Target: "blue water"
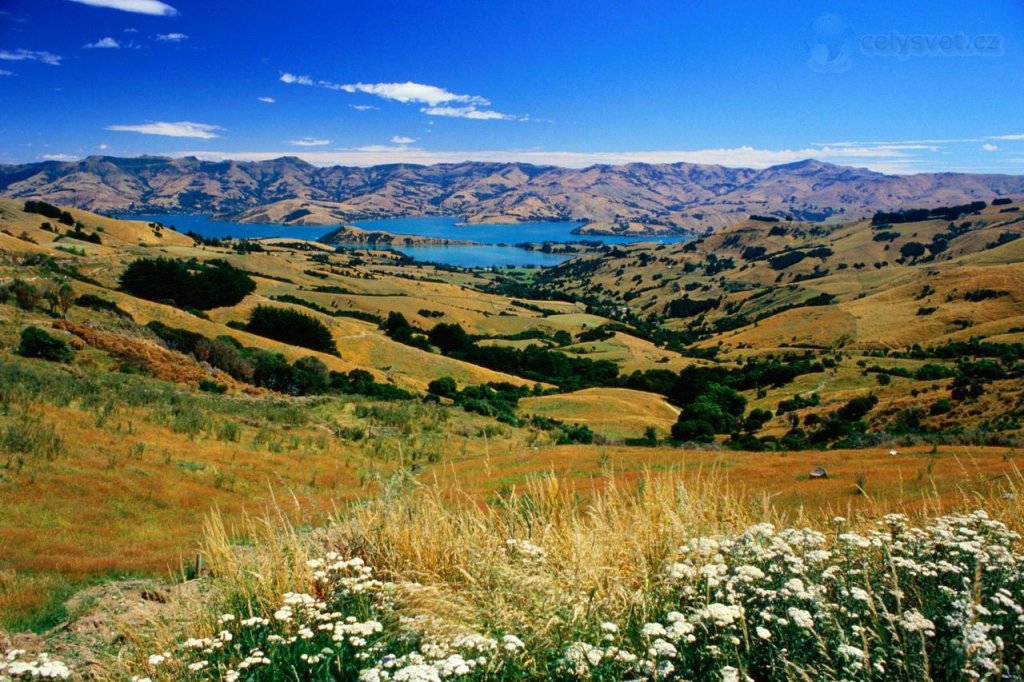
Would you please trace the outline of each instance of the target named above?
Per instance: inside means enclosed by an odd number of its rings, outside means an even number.
[[[546,266],[557,265],[571,256],[550,254],[518,248],[511,244],[527,242],[565,242],[585,240],[614,244],[622,244],[643,241],[674,242],[683,238],[644,238],[609,236],[581,236],[571,234],[581,223],[556,222],[534,223],[519,223],[512,225],[463,225],[458,218],[426,216],[356,221],[352,224],[364,229],[411,235],[479,242],[471,246],[404,246],[394,248],[418,260],[462,267]],[[192,231],[209,238],[255,238],[288,237],[306,240],[318,240],[337,226],[291,226],[276,224],[252,224],[210,220],[210,216],[190,214],[126,215],[132,219],[158,222],[182,232]],[[352,245],[356,248],[392,248],[387,246]]]

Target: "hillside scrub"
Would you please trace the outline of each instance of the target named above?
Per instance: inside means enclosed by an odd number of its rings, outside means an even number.
[[[133,261],[120,276],[119,283],[122,289],[135,296],[157,302],[171,302],[178,307],[205,310],[237,304],[247,295],[255,290],[256,284],[249,275],[223,261],[211,261],[204,264],[194,261],[188,262],[160,257],[153,259],[144,258]]]
[[[29,326],[22,331],[20,338],[20,343],[17,350],[19,355],[30,358],[37,358],[57,362],[70,362],[73,356],[73,352],[64,341],[37,327]]]
[[[590,387],[614,385],[618,377],[618,368],[613,362],[602,360],[597,361],[571,356],[533,344],[522,350],[510,347],[481,345],[458,324],[438,323],[426,334],[411,325],[403,315],[392,312],[382,326],[386,334],[395,341],[425,349],[435,347],[447,356],[498,371],[504,372],[534,381],[551,383],[568,392]]]
[[[229,335],[210,339],[195,332],[169,326],[157,321],[151,321],[145,326],[158,336],[168,348],[188,355],[226,373],[236,380],[258,387],[289,395],[307,395],[327,393],[357,394],[383,400],[395,400],[412,399],[412,394],[396,386],[376,382],[372,374],[364,370],[354,369],[345,374],[330,370],[317,358],[309,356],[291,363],[280,353],[245,346]]]
[[[235,552],[225,527],[215,516],[208,525],[205,553],[213,570],[207,607],[188,631],[164,630],[144,641],[128,671],[155,680],[272,680],[288,678],[354,680],[679,680],[690,679],[951,680],[998,679],[1016,670],[1024,655],[1020,597],[1024,592],[1024,556],[1017,528],[1022,520],[1020,502],[990,503],[990,511],[926,509],[913,517],[879,508],[860,518],[788,516],[736,494],[713,476],[693,486],[666,474],[633,489],[611,482],[584,501],[552,480],[535,480],[525,490],[499,495],[489,507],[451,503],[458,491],[409,488],[409,481],[392,481],[379,499],[350,508],[322,530],[308,535],[284,524],[283,516],[250,522],[251,552]]]
[[[289,309],[262,305],[253,309],[245,330],[255,334],[286,343],[334,355],[339,355],[337,348],[329,329],[315,317]]]

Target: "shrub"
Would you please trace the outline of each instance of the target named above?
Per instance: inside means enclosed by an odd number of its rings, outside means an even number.
[[[58,362],[69,362],[73,356],[73,352],[64,341],[51,335],[38,327],[30,326],[22,331],[18,353],[24,357],[37,358]]]
[[[431,381],[428,385],[427,389],[429,393],[442,397],[454,398],[457,392],[457,383],[452,377],[446,376]]]
[[[762,259],[766,254],[766,248],[762,246],[747,246],[741,253],[741,258],[748,261],[752,261]]]
[[[57,207],[44,201],[37,201],[29,200],[25,202],[23,209],[26,213],[32,213],[42,215],[54,219],[59,219],[63,212]]]
[[[878,403],[878,398],[872,395],[854,398],[849,401],[837,411],[838,417],[847,422],[854,422],[861,419],[869,413]]]
[[[129,265],[119,279],[121,288],[135,296],[157,302],[169,301],[179,307],[206,310],[218,307],[235,305],[256,288],[255,282],[244,272],[223,261],[212,261],[208,264],[188,263],[161,257],[154,259],[139,259]]]
[[[718,308],[721,302],[721,298],[707,299],[691,299],[687,293],[682,298],[672,300],[668,305],[665,313],[668,317],[679,318],[691,317]]]
[[[594,439],[594,434],[590,428],[582,424],[577,425],[567,425],[563,427],[562,433],[557,440],[557,444],[592,444]]]
[[[385,383],[379,383],[375,381],[372,374],[364,370],[354,369],[345,374],[338,372],[331,372],[331,389],[342,393],[368,396],[378,400],[407,400],[413,397],[410,393],[394,385]]]
[[[964,300],[971,302],[978,302],[999,297],[1008,296],[1011,292],[1004,290],[996,290],[988,288],[984,288],[973,291],[967,292],[964,295]]]
[[[295,383],[297,392],[301,394],[317,394],[326,392],[330,384],[330,374],[326,365],[318,358],[311,356],[307,356],[296,361],[293,366]]]
[[[16,302],[19,307],[27,311],[31,311],[35,309],[42,299],[42,295],[35,286],[20,279],[15,279],[9,287],[10,291],[14,296]]]
[[[672,437],[678,441],[686,442],[690,441],[697,442],[713,442],[715,430],[713,426],[705,421],[689,419],[681,419],[674,424],[671,430]]]
[[[261,305],[254,309],[245,330],[255,334],[286,343],[334,355],[339,355],[337,348],[330,331],[324,324],[314,317],[294,310]]]
[[[199,389],[202,391],[217,394],[224,394],[227,390],[227,386],[218,382],[204,379],[199,382]]]
[[[926,252],[926,248],[924,244],[912,241],[905,244],[900,248],[900,254],[905,259],[915,259],[923,256]]]
[[[473,347],[474,342],[467,332],[458,324],[440,323],[431,330],[428,337],[431,344],[440,349],[444,354],[461,353],[465,352]]]
[[[923,365],[916,370],[914,374],[914,379],[921,381],[934,381],[952,377],[956,375],[956,371],[941,364],[929,363]]]
[[[770,257],[768,262],[770,267],[775,270],[783,270],[802,261],[807,255],[800,251],[788,251]]]

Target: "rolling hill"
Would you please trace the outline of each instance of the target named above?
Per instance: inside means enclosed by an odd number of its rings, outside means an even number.
[[[79,161],[0,166],[0,196],[36,199],[102,212],[190,212],[229,215],[242,222],[281,222],[287,224],[334,224],[359,218],[411,215],[453,215],[471,222],[584,221],[601,224],[601,230],[637,233],[638,226],[651,225],[650,232],[717,229],[753,214],[788,216],[801,220],[846,221],[909,205],[933,206],[954,204],[1001,195],[1024,195],[1023,176],[934,173],[899,176],[808,160],[759,170],[684,163],[654,165],[641,163],[573,169],[517,163],[464,163],[427,166],[400,164],[369,167],[316,167],[292,156],[257,162],[210,162],[193,158],[136,157],[124,158],[93,156]]]

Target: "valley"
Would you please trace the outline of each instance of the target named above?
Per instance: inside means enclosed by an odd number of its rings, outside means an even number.
[[[414,260],[402,248],[431,240],[369,232],[392,251],[287,238],[225,239],[182,234],[155,221],[116,220],[77,209],[0,198],[1,436],[3,440],[0,611],[9,630],[43,629],[93,613],[72,595],[98,594],[128,579],[174,583],[189,572],[197,552],[208,555],[212,513],[232,544],[256,541],[246,525],[267,512],[298,526],[315,526],[399,488],[488,505],[543,484],[584,498],[670,479],[687,486],[713,483],[749,510],[769,499],[779,518],[873,517],[882,510],[916,514],[955,507],[966,495],[999,505],[1020,486],[1016,455],[1024,412],[1024,256],[1019,202],[954,206],[939,217],[895,214],[835,225],[753,217],[689,241],[595,244],[550,268],[463,268]],[[256,326],[261,309],[281,311],[283,326]],[[26,347],[26,329],[43,330],[40,349]],[[824,481],[809,476],[819,466],[828,473]],[[316,331],[328,345],[311,346]]]

